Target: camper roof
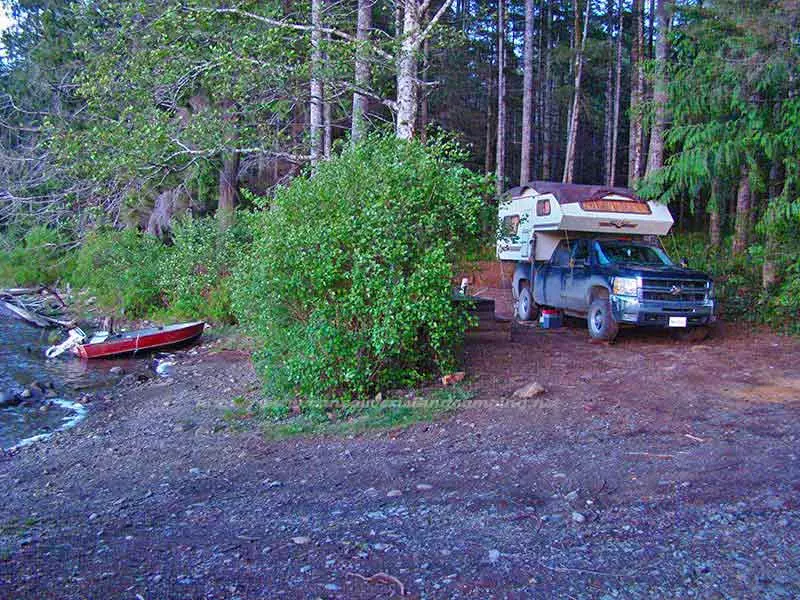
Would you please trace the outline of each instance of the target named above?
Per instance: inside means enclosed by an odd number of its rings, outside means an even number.
[[[533,190],[536,195],[552,194],[560,204],[566,204],[577,203],[600,199],[611,194],[621,196],[632,202],[647,203],[642,199],[631,189],[622,187],[602,186],[542,181],[532,181],[522,186],[518,186],[507,190],[512,198],[520,196],[529,189]]]

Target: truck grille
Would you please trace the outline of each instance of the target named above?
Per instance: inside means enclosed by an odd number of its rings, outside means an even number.
[[[694,303],[706,301],[707,285],[706,280],[688,279],[671,279],[643,278],[640,298],[644,301],[679,302],[690,302]]]

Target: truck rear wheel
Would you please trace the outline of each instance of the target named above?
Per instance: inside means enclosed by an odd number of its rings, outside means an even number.
[[[538,308],[534,302],[531,292],[530,287],[523,287],[520,292],[517,304],[517,316],[520,321],[528,321],[536,319]]]
[[[617,323],[613,316],[610,303],[607,298],[597,298],[591,303],[587,318],[589,332],[592,338],[605,341],[612,341],[616,338],[619,328]]]

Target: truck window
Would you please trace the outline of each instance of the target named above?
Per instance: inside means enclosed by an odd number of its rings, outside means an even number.
[[[572,248],[572,253],[571,258],[576,264],[585,262],[589,257],[589,250],[588,245],[586,240],[574,240]]]
[[[605,265],[613,263],[618,264],[642,264],[671,265],[672,262],[666,254],[659,248],[640,243],[619,241],[597,241],[595,245],[599,263]]]
[[[568,266],[570,257],[570,247],[566,240],[562,240],[556,248],[551,258],[551,264],[558,266]]]

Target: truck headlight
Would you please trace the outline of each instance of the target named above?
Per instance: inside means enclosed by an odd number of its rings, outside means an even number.
[[[613,292],[615,295],[626,296],[637,296],[638,292],[638,278],[620,277],[615,277],[613,283]]]
[[[708,289],[707,296],[708,294],[708,299],[713,300],[715,299],[715,290],[713,281],[709,281],[707,284]]]

